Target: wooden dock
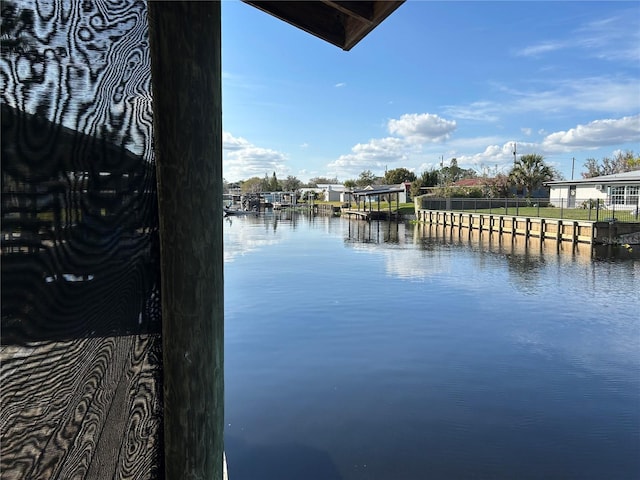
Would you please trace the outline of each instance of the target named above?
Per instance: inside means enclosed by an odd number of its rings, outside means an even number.
[[[71,241],[30,253],[20,250],[2,253],[2,332],[0,350],[0,477],[4,480],[49,479],[94,479],[111,478],[154,479],[164,477],[162,370],[162,350],[157,266],[152,261],[151,240],[144,235],[111,244],[86,243]]]
[[[42,479],[161,478],[163,474],[162,425],[162,394],[160,378],[161,348],[158,334],[97,337],[48,342],[38,342],[32,345],[2,345],[0,352],[0,380],[2,387],[0,394],[0,434],[2,439],[0,461],[2,480]]]
[[[341,215],[349,217],[354,217],[365,220],[386,220],[388,219],[399,218],[398,212],[394,211],[390,212],[386,210],[365,210],[341,209]]]
[[[372,212],[370,211],[357,210],[347,209],[342,209],[341,211],[341,215],[349,217],[349,218],[354,217],[365,220],[369,220],[373,217],[371,217]]]
[[[620,239],[626,236],[633,236],[640,231],[640,224],[634,223],[599,222],[593,221],[504,215],[483,213],[473,213],[453,211],[427,210],[420,209],[416,211],[416,220],[426,223],[467,229],[469,234],[473,230],[484,231],[501,235],[522,236],[526,238],[538,238],[544,241],[552,241],[557,243],[568,242],[575,245],[580,243],[591,244],[611,244],[620,243]]]
[[[554,241],[558,243],[562,242],[581,243],[594,243],[595,231],[594,222],[530,217],[526,217],[491,214],[483,214],[449,211],[427,210],[418,210],[417,215],[418,221],[445,226],[459,227],[463,229],[484,231],[504,235],[531,237]]]

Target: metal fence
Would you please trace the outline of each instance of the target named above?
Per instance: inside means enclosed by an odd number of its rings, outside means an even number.
[[[559,198],[555,199],[547,198],[449,198],[421,197],[421,208],[428,210],[455,211],[537,217],[595,221],[640,222],[640,204],[637,199],[635,204],[623,204],[607,203],[602,199]]]

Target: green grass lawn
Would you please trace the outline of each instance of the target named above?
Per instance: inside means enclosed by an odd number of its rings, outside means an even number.
[[[572,220],[603,221],[610,218],[615,218],[619,221],[630,222],[640,222],[640,218],[634,215],[632,211],[618,210],[614,213],[612,210],[600,209],[598,213],[595,209],[563,209],[552,207],[521,207],[517,208],[511,207],[506,210],[503,208],[499,208],[471,210],[464,210],[462,211],[473,213],[488,213],[530,217],[538,217],[564,219]],[[599,218],[596,218],[597,213]]]

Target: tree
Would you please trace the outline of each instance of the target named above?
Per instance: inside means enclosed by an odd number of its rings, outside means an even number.
[[[425,170],[416,180],[412,182],[411,189],[411,193],[410,191],[412,197],[418,196],[424,193],[421,189],[423,187],[432,187],[438,185],[438,171],[433,169],[429,170]]]
[[[384,176],[383,182],[388,185],[400,184],[406,181],[411,182],[416,181],[416,175],[412,172],[405,168],[397,168],[387,171]]]
[[[241,183],[241,193],[256,193],[262,191],[262,186],[263,180],[258,177],[252,177],[242,182]]]
[[[339,184],[337,177],[330,178],[324,177],[314,177],[310,179],[307,185],[307,186],[311,188],[315,187],[319,184]]]
[[[361,172],[356,182],[357,186],[364,187],[369,185],[373,185],[379,178],[373,174],[370,170],[366,170]]]
[[[485,190],[485,196],[493,198],[504,198],[508,196],[509,192],[509,177],[506,175],[501,173],[497,173],[492,177],[487,177],[485,180],[485,184],[483,185]]]
[[[527,154],[522,156],[516,161],[509,174],[509,178],[510,184],[514,185],[519,188],[522,188],[528,198],[530,198],[533,192],[537,189],[542,186],[544,182],[554,179],[553,169],[545,163],[543,156],[536,154]]]
[[[464,169],[458,166],[457,160],[456,158],[452,158],[449,166],[440,168],[440,179],[442,184],[444,185],[457,182],[459,180],[465,178],[477,178],[477,173],[472,169]]]
[[[497,164],[492,168],[482,165],[482,173],[481,177],[482,181],[481,185],[483,192],[483,196],[490,198],[504,198],[509,196],[510,184],[509,177],[500,171]],[[554,178],[559,179],[556,175],[554,172]],[[558,172],[557,175],[561,175]]]
[[[274,171],[271,179],[269,183],[269,186],[268,190],[272,192],[282,191],[282,187],[281,187],[279,182],[277,179],[275,171]]]
[[[348,179],[343,183],[344,187],[351,189],[352,189],[358,185],[354,179]]]
[[[583,166],[588,170],[582,173],[582,178],[591,178],[599,176],[632,171],[640,168],[640,157],[636,158],[633,151],[628,151],[624,152],[618,152],[613,158],[605,157],[602,158],[601,163],[597,160],[593,158],[588,158]]]
[[[290,175],[282,182],[282,187],[284,191],[290,192],[294,192],[298,190],[302,185],[302,182],[294,176]]]

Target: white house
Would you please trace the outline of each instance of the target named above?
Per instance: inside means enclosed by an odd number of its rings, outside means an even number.
[[[579,208],[587,205],[590,200],[599,201],[608,207],[613,207],[617,209],[634,210],[640,208],[639,200],[640,196],[640,170],[633,171],[584,179],[555,181],[545,183],[550,189],[550,202],[557,206],[561,205],[567,208]]]
[[[319,190],[323,192],[324,197],[324,201],[328,202],[339,201],[341,200],[341,194],[346,190],[343,184],[317,184],[317,188],[314,190],[318,191]]]

